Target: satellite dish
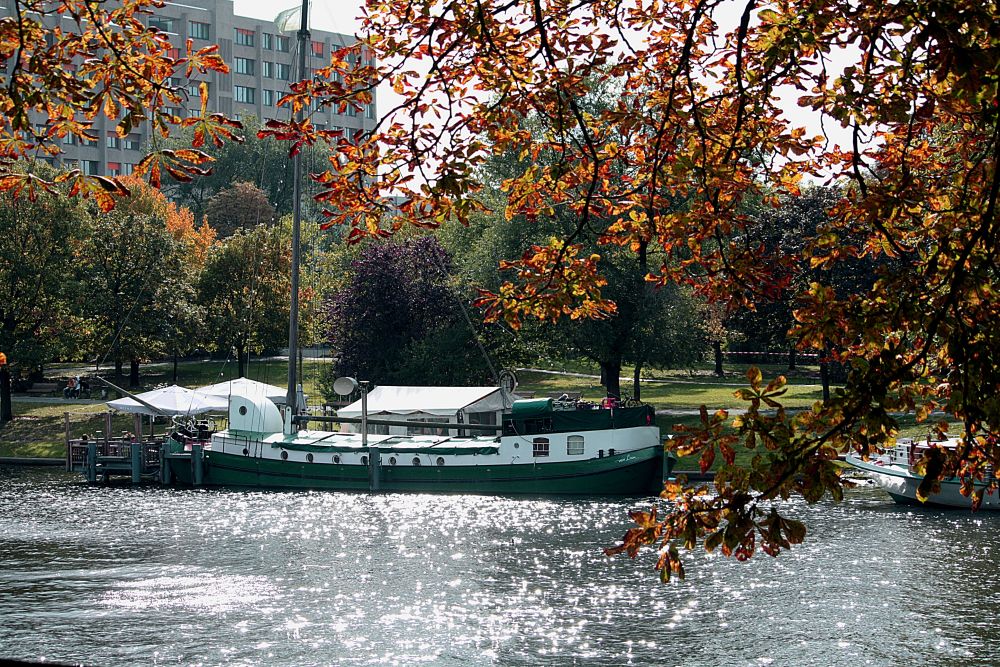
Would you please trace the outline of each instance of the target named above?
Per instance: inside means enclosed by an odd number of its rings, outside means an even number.
[[[516,389],[518,383],[516,375],[512,370],[504,369],[499,373],[498,380],[499,386],[507,392],[512,394]]]
[[[339,377],[334,381],[333,388],[337,394],[344,396],[352,394],[356,389],[358,385],[357,381],[351,377]]]

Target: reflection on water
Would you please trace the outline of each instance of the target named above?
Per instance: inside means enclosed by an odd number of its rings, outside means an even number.
[[[879,490],[855,490],[845,503],[788,508],[811,527],[808,543],[776,559],[762,557],[743,564],[698,552],[688,557],[688,582],[661,586],[650,568],[651,555],[638,563],[601,555],[628,527],[626,511],[650,501],[493,498],[489,497],[89,488],[61,471],[0,468],[0,657],[107,665],[155,664],[298,665],[355,664],[510,665],[924,665],[991,664],[998,635],[996,613],[1000,599],[998,513],[938,512],[895,506]]]

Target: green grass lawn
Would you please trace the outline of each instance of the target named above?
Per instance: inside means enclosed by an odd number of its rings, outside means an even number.
[[[70,413],[70,438],[78,438],[86,433],[92,436],[105,428],[104,414],[107,410],[103,404],[85,404],[70,400],[59,404],[44,404],[23,402],[14,400],[12,405],[15,419],[0,431],[0,456],[27,457],[61,457],[65,455],[65,414]],[[132,415],[116,414],[113,418],[113,433],[134,430]]]

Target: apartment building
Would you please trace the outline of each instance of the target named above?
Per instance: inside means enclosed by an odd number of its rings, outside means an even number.
[[[187,107],[170,110],[181,118],[200,110],[199,83],[203,80],[208,83],[209,109],[232,117],[289,118],[289,109],[275,105],[292,81],[298,80],[297,35],[293,32],[280,32],[273,22],[235,15],[233,0],[187,0],[183,3],[169,2],[147,21],[168,35],[181,54],[188,38],[192,39],[195,49],[218,43],[221,56],[230,66],[230,74],[210,73],[206,75],[194,74],[191,80],[174,80],[170,84],[184,86],[188,92]],[[140,128],[125,138],[117,137],[114,121],[101,117],[95,122],[94,131],[100,140],[81,144],[73,136],[64,139],[63,154],[56,161],[66,167],[77,166],[89,174],[114,176],[130,174],[147,150],[150,140],[150,127]],[[375,121],[375,100],[362,111],[351,110],[343,115],[329,109],[313,110],[312,120],[316,125],[330,129],[343,128],[350,132],[373,129]],[[331,51],[354,42],[353,36],[312,29],[306,66],[317,68],[328,65]],[[54,27],[62,20],[64,29],[71,29],[70,20],[48,15],[43,21]],[[0,16],[11,15],[14,0],[0,0]],[[287,7],[283,5],[275,8],[276,12]],[[289,7],[296,1],[288,0]]]

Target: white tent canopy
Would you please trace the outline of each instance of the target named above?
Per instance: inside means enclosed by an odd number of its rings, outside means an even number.
[[[213,396],[175,385],[135,395],[143,401],[157,408],[162,412],[155,412],[145,405],[129,397],[120,398],[106,403],[109,408],[123,412],[150,415],[192,415],[210,412],[225,412],[228,408],[228,399],[218,396]]]
[[[511,407],[512,395],[497,387],[436,387],[414,386],[382,386],[377,387],[367,395],[368,414],[383,413],[401,415],[420,413],[439,416],[455,416],[459,411],[472,412],[501,412]],[[337,411],[339,416],[350,417],[361,417],[361,401],[359,400]]]
[[[195,389],[201,393],[216,396],[228,397],[232,395],[251,397],[263,396],[276,403],[284,403],[287,395],[285,389],[272,385],[245,378],[236,379],[202,387]]]

